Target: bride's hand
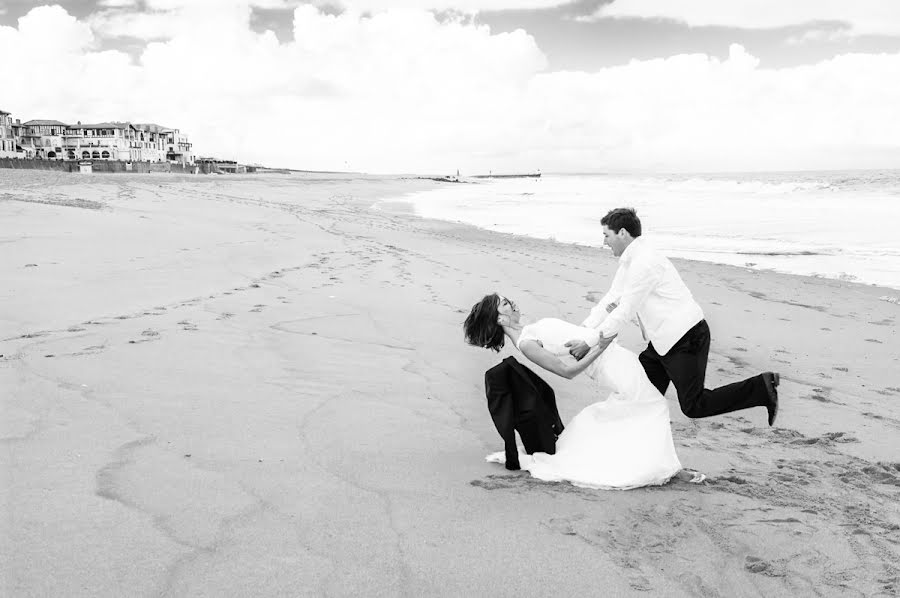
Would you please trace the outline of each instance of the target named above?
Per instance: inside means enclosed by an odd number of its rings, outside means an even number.
[[[569,350],[569,354],[577,360],[581,360],[590,350],[590,346],[582,340],[571,340],[566,342],[564,346]]]
[[[569,354],[578,361],[584,358],[592,349],[586,342],[579,340],[570,340],[563,345],[569,350]],[[607,338],[601,336],[598,344],[595,348],[601,353],[607,348],[616,337],[617,335]]]

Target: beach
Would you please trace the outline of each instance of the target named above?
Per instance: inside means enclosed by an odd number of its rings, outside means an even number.
[[[507,346],[500,354],[464,345],[461,324],[474,301],[495,290],[515,300],[526,315],[580,322],[613,280],[616,258],[601,248],[483,230],[467,224],[418,218],[403,198],[438,188],[442,183],[411,178],[352,175],[96,175],[0,170],[0,440],[2,447],[0,593],[6,596],[633,596],[888,596],[900,593],[900,352],[897,289],[680,259],[672,260],[703,309],[712,330],[708,388],[774,369],[781,374],[779,419],[770,429],[764,408],[699,420],[686,419],[669,389],[674,441],[683,464],[710,476],[702,486],[680,482],[629,491],[599,491],[540,481],[483,460],[503,446],[486,409],[483,372],[516,350]],[[588,379],[569,381],[541,372],[555,390],[563,422],[600,398]],[[631,326],[619,342],[636,351],[644,347],[638,329]]]

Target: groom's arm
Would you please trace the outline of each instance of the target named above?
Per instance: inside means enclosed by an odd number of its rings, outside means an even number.
[[[610,306],[617,305],[620,297],[624,281],[624,270],[620,267],[615,274],[610,289],[597,303],[591,310],[587,318],[583,321],[581,325],[588,328],[597,328],[611,311]]]
[[[581,326],[589,328],[596,328],[600,326],[607,315],[617,304],[617,298],[611,290],[592,308],[587,318],[582,322]]]
[[[602,322],[598,328],[602,337],[610,337],[620,333],[626,322],[632,320],[649,295],[658,285],[662,279],[665,272],[664,264],[651,260],[635,260],[628,270],[624,283],[622,293],[617,305]]]

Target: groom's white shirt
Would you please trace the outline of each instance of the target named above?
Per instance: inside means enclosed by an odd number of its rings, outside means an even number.
[[[625,323],[636,317],[645,339],[650,341],[660,355],[665,355],[686,332],[704,318],[703,312],[669,260],[645,241],[644,237],[637,237],[624,251],[619,259],[619,265],[609,292],[598,302],[582,325],[599,330],[602,336],[609,337],[620,332]],[[608,314],[606,307],[613,302],[618,306]]]

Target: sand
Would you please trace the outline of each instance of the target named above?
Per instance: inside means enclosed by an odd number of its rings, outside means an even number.
[[[674,437],[682,462],[711,476],[703,487],[682,483],[624,492],[594,491],[539,481],[485,462],[484,455],[503,448],[484,404],[483,372],[515,349],[496,354],[464,345],[460,324],[472,303],[494,289],[514,298],[526,314],[580,321],[611,280],[616,261],[600,249],[495,234],[452,223],[416,219],[397,201],[373,210],[374,203],[441,183],[381,177],[88,175],[0,170],[0,460],[0,538],[0,594],[7,596],[632,596],[874,596],[900,593],[900,350],[896,290],[684,261],[676,263],[707,315],[713,335],[707,384],[718,385],[773,368],[782,373],[782,410],[775,428],[768,428],[763,408],[702,420],[687,420],[670,390]],[[597,398],[589,380],[567,381],[544,373],[556,390],[564,422]],[[631,328],[621,339],[631,349],[641,348],[639,330]]]

